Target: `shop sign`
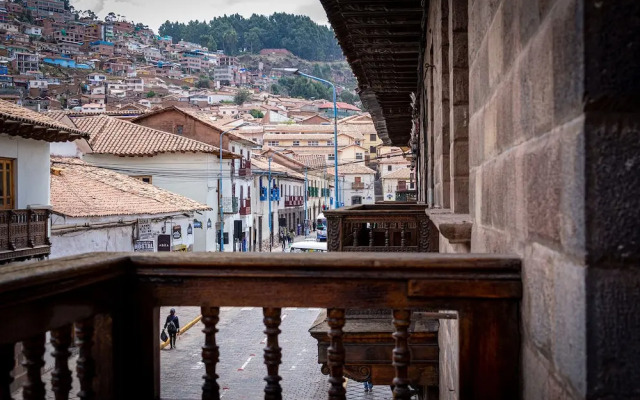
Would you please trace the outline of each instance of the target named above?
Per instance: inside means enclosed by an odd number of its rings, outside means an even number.
[[[138,239],[152,239],[153,236],[151,228],[151,223],[150,219],[138,219]]]
[[[181,225],[174,225],[172,229],[172,233],[173,239],[178,240],[176,239],[181,239]]]
[[[158,235],[157,238],[157,251],[162,252],[160,251],[164,251],[166,252],[171,251],[171,236],[167,234],[162,234],[164,235]]]
[[[134,244],[134,251],[137,252],[153,252],[154,250],[154,241],[152,240],[137,240]]]

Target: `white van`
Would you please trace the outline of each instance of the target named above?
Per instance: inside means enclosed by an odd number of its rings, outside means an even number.
[[[295,253],[318,252],[327,252],[327,242],[303,241],[299,242],[294,242],[286,252]]]

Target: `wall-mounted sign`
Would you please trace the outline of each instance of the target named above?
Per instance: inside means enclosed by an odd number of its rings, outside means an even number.
[[[171,236],[167,234],[163,235],[158,235],[157,238],[157,251],[171,251]]]
[[[154,250],[154,241],[152,240],[136,240],[134,244],[134,251],[137,252],[153,252]]]
[[[179,225],[174,225],[172,229],[172,235],[173,239],[181,239],[181,226]]]
[[[189,247],[183,244],[177,244],[179,245],[174,245],[172,249],[173,252],[187,252]]]
[[[197,228],[202,229],[203,226],[201,221],[199,221],[196,219],[194,219],[193,224],[193,228]]]
[[[144,240],[145,239],[152,239],[153,237],[151,226],[151,222],[150,219],[138,219],[138,239]]]

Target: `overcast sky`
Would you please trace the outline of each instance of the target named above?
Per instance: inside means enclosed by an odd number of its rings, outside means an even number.
[[[127,20],[145,24],[157,32],[159,26],[167,20],[185,22],[192,20],[208,21],[217,16],[233,14],[237,13],[249,18],[252,13],[270,15],[275,12],[283,12],[306,15],[318,23],[328,25],[325,10],[321,7],[320,0],[186,0],[71,0],[71,5],[80,10],[92,9],[101,19],[110,12],[126,16]]]

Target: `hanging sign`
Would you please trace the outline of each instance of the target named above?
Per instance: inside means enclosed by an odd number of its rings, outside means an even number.
[[[172,235],[173,239],[181,239],[181,226],[179,225],[174,225],[172,229]]]

